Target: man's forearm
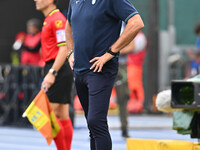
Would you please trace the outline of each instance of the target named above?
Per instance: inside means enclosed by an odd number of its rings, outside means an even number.
[[[116,53],[117,52],[118,52],[124,48],[126,46],[134,39],[137,34],[144,26],[143,22],[140,16],[140,15],[137,14],[135,15],[129,19],[127,24],[122,34],[119,38],[111,47],[112,51]]]
[[[67,54],[69,54],[72,49],[73,51],[73,41],[72,34],[72,30],[71,26],[67,20],[65,28],[66,32],[66,36],[67,50]]]
[[[57,72],[58,72],[61,67],[64,63],[66,59],[67,55],[66,54],[66,48],[67,50],[66,46],[61,46],[59,49],[59,51],[54,62],[53,66],[51,68],[55,70]],[[50,71],[45,77],[42,83],[42,88],[44,88],[46,92],[47,90],[48,92],[48,90],[52,85],[53,83],[54,85],[56,74],[58,73],[53,72],[52,72],[49,70]]]
[[[132,40],[129,44],[122,49],[120,50],[120,54],[123,55],[133,52],[134,52],[135,48],[134,40]]]
[[[55,61],[52,67],[54,69],[57,71],[59,70],[66,60],[67,57],[70,51],[73,50],[73,45],[72,30],[70,25],[67,21],[66,23],[66,29],[65,27],[66,33],[66,44],[67,42],[66,46],[61,46],[58,53]]]
[[[59,49],[59,51],[57,55],[54,63],[52,67],[54,70],[59,71],[59,70],[62,66],[66,60],[67,54],[67,46],[61,46]]]

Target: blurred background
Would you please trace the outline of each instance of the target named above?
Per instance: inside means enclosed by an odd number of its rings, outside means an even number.
[[[195,25],[199,22],[200,16],[198,12],[200,2],[198,0],[194,0],[191,2],[184,0],[135,0],[131,0],[131,1],[140,13],[144,21],[145,27],[143,30],[148,38],[149,46],[147,56],[145,60],[144,69],[144,73],[143,77],[145,90],[145,103],[148,109],[152,103],[151,102],[152,96],[160,90],[164,89],[170,85],[170,80],[176,78],[182,79],[185,75],[184,74],[184,64],[187,59],[187,50],[196,50],[196,35],[194,31]],[[0,0],[0,21],[0,64],[11,64],[12,62],[11,56],[13,50],[12,48],[13,42],[14,44],[16,34],[20,32],[26,32],[26,25],[27,21],[31,18],[38,18],[42,22],[44,18],[42,14],[35,10],[35,6],[33,0],[20,0],[16,1],[12,0]],[[60,0],[58,8],[63,11],[68,8],[68,0]],[[173,55],[176,57],[169,57]]]

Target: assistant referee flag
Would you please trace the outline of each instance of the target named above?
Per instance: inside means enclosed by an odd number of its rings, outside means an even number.
[[[27,117],[28,119],[35,128],[46,138],[48,145],[50,145],[54,137],[56,137],[59,132],[61,128],[55,115],[50,106],[49,100],[46,94],[43,89],[37,94],[37,95],[32,102],[28,107],[25,112],[24,111],[23,117]]]

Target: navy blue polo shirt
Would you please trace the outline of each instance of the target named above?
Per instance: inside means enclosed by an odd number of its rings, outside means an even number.
[[[89,70],[92,64],[89,61],[95,57],[103,55],[115,41],[119,38],[121,26],[121,21],[127,22],[133,15],[138,14],[137,10],[134,7],[129,0],[70,0],[68,12],[68,22],[71,24],[74,43],[74,55],[75,59],[74,62],[74,71],[80,72],[85,70]]]

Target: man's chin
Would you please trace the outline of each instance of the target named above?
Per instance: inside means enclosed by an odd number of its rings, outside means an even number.
[[[41,9],[41,8],[36,6],[36,10],[40,11]]]

